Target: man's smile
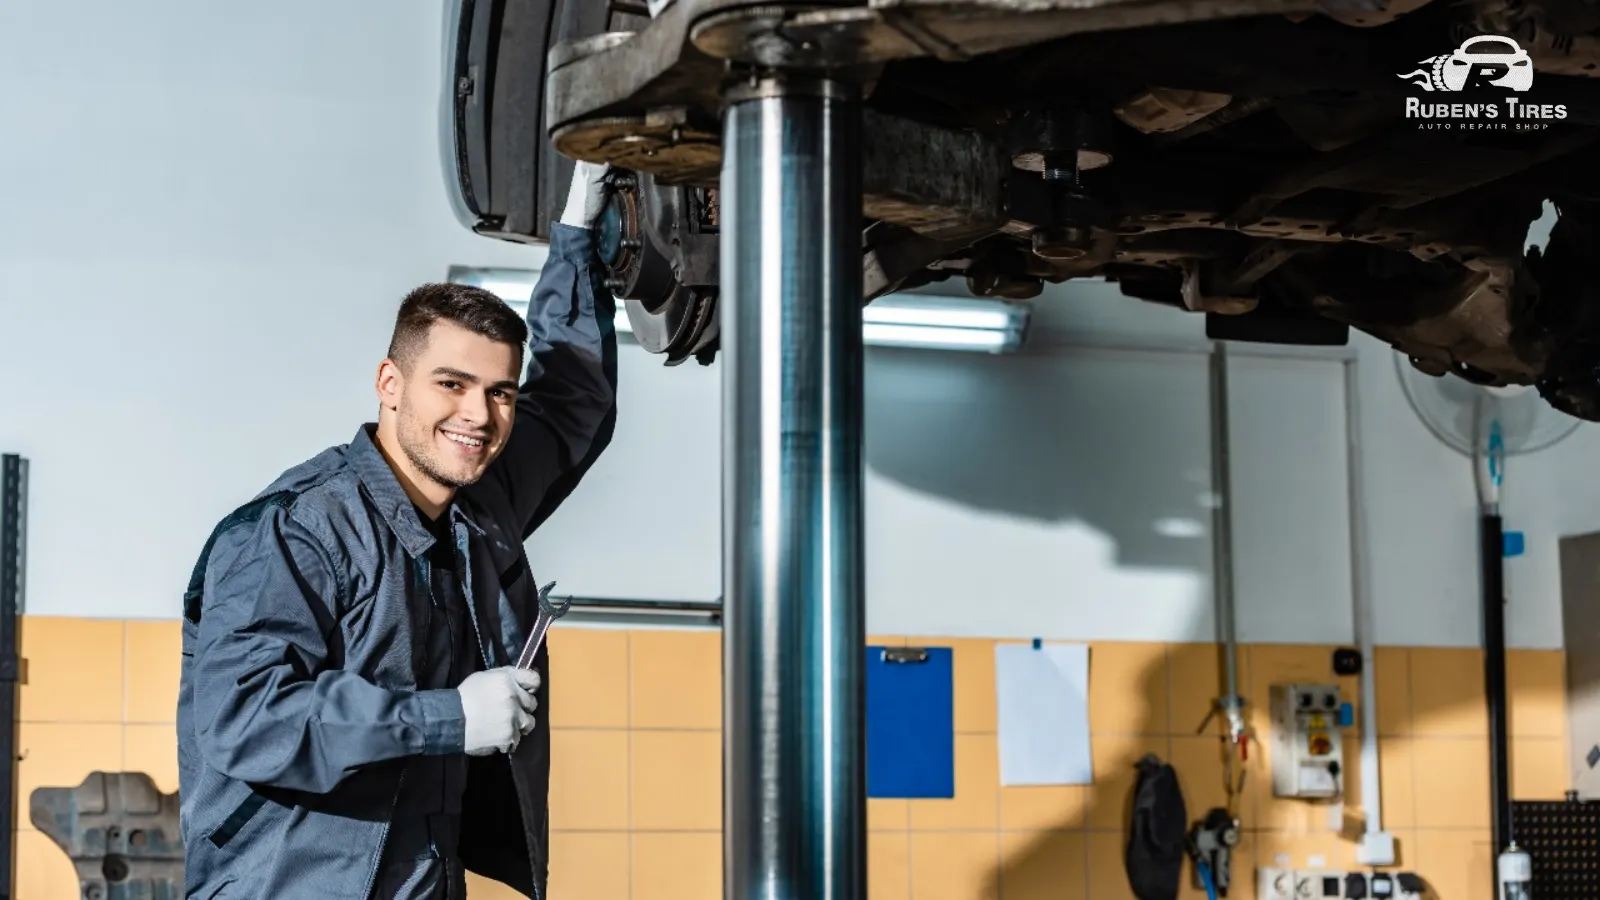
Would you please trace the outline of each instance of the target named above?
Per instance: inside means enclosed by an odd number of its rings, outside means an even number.
[[[450,443],[454,444],[458,452],[471,456],[481,455],[486,450],[489,440],[487,436],[467,434],[463,432],[441,429],[441,432]]]

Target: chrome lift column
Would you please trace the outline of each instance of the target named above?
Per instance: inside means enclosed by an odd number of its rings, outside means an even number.
[[[862,484],[862,294],[860,113],[852,86],[824,79],[777,75],[744,83],[727,94],[721,184],[721,332],[724,393],[724,897],[728,900],[865,900],[864,610]]]

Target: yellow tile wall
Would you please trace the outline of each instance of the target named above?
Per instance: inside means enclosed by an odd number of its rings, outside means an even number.
[[[1192,818],[1226,799],[1217,729],[1197,732],[1221,684],[1218,649],[1211,644],[1093,643],[1090,652],[1093,785],[1017,788],[999,786],[992,640],[912,636],[870,639],[875,643],[950,646],[954,654],[956,796],[949,800],[869,800],[869,900],[1132,900],[1123,874],[1122,853],[1135,760],[1152,751],[1176,765]],[[704,900],[721,896],[720,635],[712,632],[557,629],[552,636],[552,894],[558,900]],[[20,631],[27,675],[20,702],[20,806],[35,786],[74,786],[95,769],[148,772],[165,791],[177,790],[174,719],[179,650],[177,623],[27,617]],[[1493,900],[1485,878],[1490,851],[1482,660],[1474,649],[1382,648],[1376,655],[1384,820],[1399,841],[1400,865],[1430,879],[1440,900]],[[1361,830],[1357,733],[1346,738],[1350,801],[1342,819],[1330,819],[1326,809],[1271,798],[1268,746],[1252,746],[1239,811],[1246,831],[1230,896],[1253,897],[1256,865],[1354,864],[1352,836]],[[1563,653],[1554,650],[1510,653],[1513,797],[1559,800],[1567,785]],[[1254,727],[1265,737],[1267,685],[1283,680],[1330,678],[1332,646],[1255,645],[1241,648],[1239,673]],[[67,857],[26,821],[17,823],[19,900],[69,900],[79,894]],[[474,900],[511,900],[511,892],[474,878],[469,891]],[[1356,680],[1340,683],[1354,698]],[[1186,900],[1204,895],[1187,887]]]

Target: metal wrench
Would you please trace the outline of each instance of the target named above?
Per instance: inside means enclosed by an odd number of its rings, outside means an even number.
[[[557,583],[552,581],[540,589],[538,595],[538,610],[528,638],[516,664],[520,669],[531,669],[535,658],[551,625],[568,611],[571,605],[571,598],[565,598],[555,602],[550,599],[550,593]]]

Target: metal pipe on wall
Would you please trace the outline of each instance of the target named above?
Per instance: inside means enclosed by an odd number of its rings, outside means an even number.
[[[863,481],[862,438],[863,390],[860,147],[860,112],[852,87],[822,78],[763,77],[730,90],[724,122],[721,337],[724,357],[724,897],[728,900],[865,900],[865,829]]]
[[[1370,865],[1386,865],[1394,862],[1394,841],[1383,829],[1376,699],[1375,630],[1369,561],[1365,551],[1366,529],[1364,510],[1363,447],[1361,441],[1358,362],[1351,358],[1343,363],[1345,413],[1348,514],[1354,631],[1362,661],[1360,688],[1361,739],[1360,748],[1360,774],[1362,789],[1362,809],[1365,816],[1365,834],[1359,856],[1361,862]]]
[[[1209,362],[1209,391],[1213,501],[1213,579],[1218,631],[1224,659],[1224,696],[1219,699],[1217,707],[1225,717],[1230,741],[1236,744],[1244,737],[1243,701],[1238,692],[1237,659],[1238,654],[1233,562],[1231,504],[1231,442],[1228,400],[1228,353],[1225,342],[1218,341],[1213,344]],[[1231,792],[1233,779],[1229,777]]]

